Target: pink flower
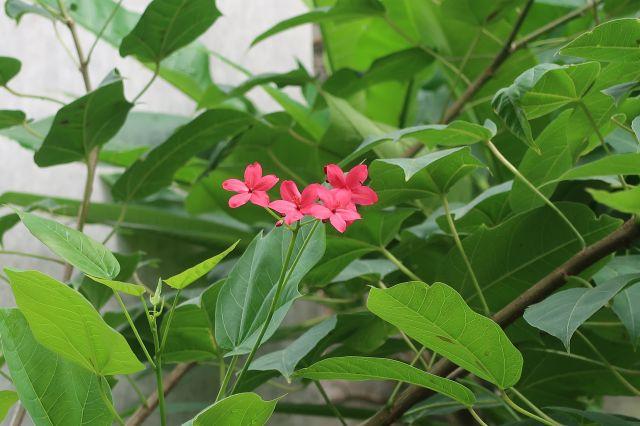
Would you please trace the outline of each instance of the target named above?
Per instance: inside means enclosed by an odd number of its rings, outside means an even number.
[[[271,202],[268,207],[284,215],[284,221],[288,226],[300,220],[306,215],[310,215],[320,219],[328,219],[332,213],[325,207],[315,202],[318,200],[318,191],[325,188],[318,184],[312,184],[303,189],[302,195],[294,181],[286,180],[281,183],[280,191],[282,199]]]
[[[326,209],[328,209],[330,214],[328,218],[335,229],[341,233],[345,232],[346,228],[354,221],[360,219],[361,217],[357,211],[355,204],[351,200],[351,194],[347,191],[340,189],[333,189],[331,190],[321,187],[322,189],[318,191],[318,196],[322,201]]]
[[[368,176],[368,171],[367,166],[362,164],[354,167],[347,173],[344,173],[340,167],[334,164],[330,164],[325,167],[326,178],[333,188],[349,192],[353,203],[361,205],[372,205],[378,201],[378,196],[370,187],[362,185]]]
[[[222,184],[223,189],[238,193],[230,198],[228,203],[230,208],[236,208],[245,204],[249,201],[254,204],[263,207],[267,207],[269,203],[269,195],[265,192],[269,190],[280,180],[274,175],[270,175],[262,176],[262,168],[259,163],[255,162],[246,167],[244,174],[244,182],[237,179],[227,179]]]

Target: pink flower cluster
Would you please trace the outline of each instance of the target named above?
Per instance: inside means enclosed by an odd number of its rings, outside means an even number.
[[[284,216],[276,225],[284,223],[291,225],[306,216],[311,216],[317,219],[330,222],[335,229],[342,233],[351,223],[362,218],[357,210],[357,205],[371,205],[377,202],[378,198],[376,193],[364,183],[368,176],[368,170],[366,165],[357,165],[345,174],[340,167],[334,164],[330,164],[325,167],[326,179],[330,187],[317,183],[310,184],[300,192],[295,182],[288,180],[283,181],[280,187],[281,199],[270,202],[268,191],[275,186],[279,179],[274,175],[263,176],[261,165],[256,162],[247,166],[244,173],[244,181],[237,179],[229,179],[224,181],[222,185],[223,189],[237,193],[229,198],[229,207],[236,208],[250,202],[256,205],[274,210]]]

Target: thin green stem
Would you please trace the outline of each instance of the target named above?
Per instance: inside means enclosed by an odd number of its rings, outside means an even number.
[[[570,277],[571,279],[577,281],[587,288],[594,288],[594,287],[590,282],[583,278],[578,275],[574,275]]]
[[[26,121],[22,123],[22,127],[30,134],[38,139],[44,139],[45,136],[41,134],[29,126],[27,122]]]
[[[407,276],[415,281],[421,281],[423,280],[408,268],[398,259],[390,252],[384,247],[380,247],[380,252],[389,260],[401,271]]]
[[[125,425],[125,423],[118,413],[114,406],[112,401],[109,398],[103,386],[105,385],[109,388],[109,384],[104,376],[101,376],[97,379],[100,380],[99,389],[101,397],[104,403],[112,414],[115,419],[117,423],[123,426]]]
[[[152,77],[139,93],[133,98],[132,103],[135,104],[145,92],[149,89],[156,79],[158,77],[160,68],[160,63],[156,61],[154,68],[153,74]]]
[[[580,233],[564,214],[532,183],[525,177],[519,171],[498,149],[490,140],[486,140],[486,145],[495,157],[513,174],[532,191],[549,207],[564,221],[574,234],[579,242],[582,249],[586,248],[586,242]]]
[[[226,373],[223,377],[219,389],[218,393],[216,397],[215,402],[217,402],[226,396],[226,390],[234,371],[235,371],[235,366],[238,360],[238,355],[232,357]]]
[[[136,326],[131,317],[121,297],[117,291],[113,290],[114,295],[120,306],[134,334],[136,338],[148,361],[152,368],[157,368],[143,341]]]
[[[60,264],[65,264],[65,262],[58,259],[46,256],[29,253],[19,251],[11,250],[0,250],[0,255],[9,255],[25,257],[30,258],[52,262]]]
[[[129,375],[124,375],[125,379],[129,384],[136,394],[140,400],[142,405],[146,407],[148,407],[146,397],[142,392],[142,391],[135,381],[136,380],[132,379]]]
[[[486,316],[490,316],[491,312],[478,280],[457,231],[446,195],[444,193],[441,197],[447,222],[454,239],[457,248],[464,262],[483,309]]]
[[[618,381],[632,393],[637,396],[640,396],[640,390],[633,385],[624,378],[617,369],[612,366],[607,359],[587,337],[579,331],[576,331],[576,334],[580,336],[597,357],[603,362],[605,366]]]
[[[4,88],[11,94],[17,97],[45,101],[52,102],[61,105],[65,105],[65,102],[47,96],[41,95],[36,95],[19,92],[5,85]]]
[[[155,363],[156,383],[158,399],[158,405],[160,414],[161,424],[162,426],[166,426],[166,410],[164,396],[164,392],[162,368],[162,356],[160,346],[157,323],[155,315],[155,308],[154,311],[154,316],[150,317],[150,323],[152,323],[151,331],[153,338],[155,350]]]
[[[477,422],[482,426],[488,426],[477,413],[473,408],[469,407],[468,410],[469,412],[476,421]]]
[[[551,422],[555,421],[549,416],[545,413],[531,401],[522,394],[515,388],[513,387],[509,389],[531,409],[538,415],[543,418]]]
[[[116,222],[109,233],[104,239],[102,242],[103,245],[107,243],[116,233],[120,228],[125,218],[128,206],[128,204],[127,203],[123,203],[120,208],[120,212],[118,218]]]
[[[174,314],[175,309],[181,293],[181,289],[178,289],[175,296],[170,309],[167,320],[166,325],[164,329],[160,345],[160,353],[164,350],[169,331]]]
[[[348,426],[344,418],[338,409],[333,403],[329,397],[319,381],[313,380],[314,384],[326,403],[334,414],[336,415],[340,422],[344,426]]]
[[[290,225],[286,224],[283,220],[283,217],[280,216],[274,211],[270,208],[269,207],[265,207],[265,210],[273,217],[279,222],[282,221],[282,225],[286,227],[288,230],[293,231],[293,229]]]
[[[6,373],[4,371],[0,370],[0,376],[7,380],[7,381],[12,382],[12,378]]]
[[[523,415],[539,422],[545,425],[550,426],[562,426],[554,420],[550,421],[537,415],[532,413],[520,406],[510,399],[506,393],[502,390],[501,394],[504,401],[512,408],[519,413]]]
[[[95,38],[93,43],[87,53],[86,61],[89,62],[96,47],[98,43],[108,26],[115,16],[117,12],[120,8],[124,0],[119,0],[117,4],[116,4],[105,22],[97,34]]]

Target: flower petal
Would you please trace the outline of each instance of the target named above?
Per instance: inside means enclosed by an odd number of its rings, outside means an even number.
[[[230,208],[236,208],[241,206],[247,203],[251,197],[251,193],[247,192],[243,192],[230,197],[228,204]]]
[[[321,187],[317,189],[317,194],[320,199],[328,209],[332,209],[335,208],[336,204],[335,196],[332,191],[324,187]]]
[[[285,216],[284,220],[287,225],[290,225],[298,221],[304,217],[298,210],[295,210],[290,212]]]
[[[243,182],[238,179],[226,179],[222,184],[222,188],[228,191],[239,192],[247,192],[248,190],[247,186]]]
[[[335,188],[345,188],[346,186],[345,174],[343,172],[340,167],[334,164],[330,164],[324,167],[327,178],[327,181]]]
[[[362,218],[361,217],[361,216],[357,211],[349,209],[338,209],[337,208],[336,213],[338,215],[346,221],[354,221]]]
[[[350,203],[351,205],[352,199],[352,194],[350,190],[344,189],[336,189],[331,191],[333,193],[335,202],[335,208],[347,208]]]
[[[328,219],[333,213],[326,207],[322,205],[318,204],[312,204],[314,205],[307,206],[301,209],[301,213],[312,216],[318,219],[323,220]]]
[[[302,207],[311,205],[315,203],[319,198],[318,193],[324,189],[326,189],[323,186],[317,183],[312,183],[303,189],[301,196],[300,203]]]
[[[296,204],[300,202],[301,196],[296,184],[290,180],[286,180],[281,183],[280,189],[280,193],[283,199],[291,202]]]
[[[368,170],[366,165],[361,164],[352,168],[348,173],[346,177],[346,185],[350,188],[358,187],[367,179],[368,175]]]
[[[352,196],[351,198],[354,203],[362,205],[370,205],[374,204],[378,201],[378,197],[376,193],[370,187],[364,186],[360,186],[352,190]]]
[[[297,211],[297,208],[295,204],[291,202],[283,200],[276,200],[270,203],[269,202],[269,207],[274,210],[282,214],[289,214],[289,212],[293,211]]]
[[[245,184],[252,190],[260,180],[262,176],[262,168],[260,164],[255,162],[246,167],[244,174]]]
[[[262,177],[258,180],[254,186],[254,189],[260,191],[267,191],[271,189],[278,182],[279,178],[277,176],[270,174],[272,175],[267,175]]]
[[[330,222],[337,231],[341,233],[345,232],[347,225],[345,221],[340,217],[340,215],[335,214],[330,217]]]
[[[263,207],[268,207],[269,203],[269,197],[265,191],[253,191],[251,194],[250,201],[254,204]]]

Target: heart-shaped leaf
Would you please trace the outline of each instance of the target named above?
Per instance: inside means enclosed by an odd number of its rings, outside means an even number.
[[[215,424],[217,426],[261,426],[265,425],[273,413],[278,400],[265,401],[258,395],[254,393],[239,393],[221,400],[210,406],[202,411],[193,419],[183,424],[183,426],[207,426]]]

